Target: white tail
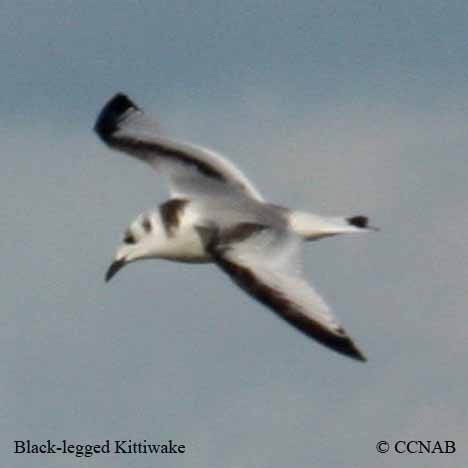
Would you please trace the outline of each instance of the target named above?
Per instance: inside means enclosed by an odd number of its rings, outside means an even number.
[[[325,237],[348,233],[365,232],[377,229],[368,226],[368,218],[364,216],[342,217],[325,217],[301,211],[291,211],[289,214],[289,223],[292,230],[306,240],[316,240]]]

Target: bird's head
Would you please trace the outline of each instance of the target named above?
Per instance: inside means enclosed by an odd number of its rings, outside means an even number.
[[[131,223],[125,232],[122,243],[117,249],[112,263],[108,269],[105,278],[107,282],[120,270],[129,263],[139,260],[158,257],[160,243],[159,239],[163,236],[161,223],[155,213],[139,215],[137,219]]]

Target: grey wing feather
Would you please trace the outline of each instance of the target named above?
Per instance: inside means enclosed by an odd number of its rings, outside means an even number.
[[[210,250],[215,261],[222,270],[229,275],[235,283],[253,297],[271,309],[283,319],[313,339],[334,350],[358,360],[365,361],[366,359],[336,319],[327,305],[303,276],[298,258],[300,240],[285,232],[280,232],[264,227],[252,231],[252,235],[239,241],[223,242],[223,235],[217,235],[218,243],[211,239]]]
[[[149,164],[169,177],[172,196],[190,196],[220,191],[224,192],[232,190],[243,194],[258,201],[263,200],[260,194],[245,176],[233,165],[216,152],[202,147],[174,141],[160,135],[156,124],[150,119],[126,96],[122,94],[116,94],[104,107],[97,118],[95,129],[104,142],[112,148],[126,153]]]

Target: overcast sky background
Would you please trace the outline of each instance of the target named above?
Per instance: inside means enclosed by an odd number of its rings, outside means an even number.
[[[468,6],[463,1],[322,2],[236,1],[141,1],[82,1],[0,2],[0,128],[3,169],[0,173],[1,324],[0,328],[1,458],[8,467],[76,467],[84,463],[73,456],[13,456],[13,439],[91,443],[117,439],[179,442],[187,445],[185,456],[108,455],[87,459],[86,466],[236,467],[460,467],[468,464],[467,364],[468,192],[467,188]],[[379,234],[326,240],[306,245],[304,260],[306,271],[370,361],[359,364],[313,343],[245,295],[212,266],[191,266],[159,261],[132,264],[106,286],[103,276],[126,227],[137,214],[166,200],[165,183],[143,165],[105,148],[91,131],[98,110],[117,91],[125,91],[172,135],[208,146],[226,153],[272,201],[325,214],[368,214],[382,230]],[[455,440],[457,452],[451,455],[378,455],[374,446],[380,440],[402,440]]]

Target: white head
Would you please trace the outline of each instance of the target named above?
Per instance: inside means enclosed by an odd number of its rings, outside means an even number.
[[[130,225],[125,232],[122,244],[118,248],[115,255],[114,260],[107,271],[105,279],[108,281],[121,269],[129,263],[139,260],[158,257],[162,246],[166,239],[163,226],[158,212],[151,212],[153,213],[141,214]]]

